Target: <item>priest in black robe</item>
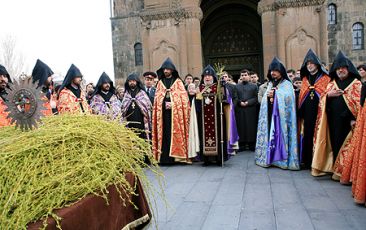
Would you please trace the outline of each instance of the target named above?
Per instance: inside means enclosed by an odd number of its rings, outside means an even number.
[[[85,96],[85,92],[81,88],[81,84],[83,76],[78,68],[73,64],[72,64],[69,69],[66,75],[62,84],[59,89],[57,106],[59,114],[68,113],[90,113],[90,108]]]
[[[314,148],[314,154],[312,164],[312,175],[318,176],[334,172],[333,179],[338,179],[342,171],[343,165],[343,161],[348,153],[350,141],[352,138],[352,128],[355,122],[360,106],[361,83],[359,74],[352,62],[340,51],[334,61],[329,73],[331,80],[323,96],[320,100],[320,115],[317,124]]]
[[[110,119],[121,119],[121,103],[115,94],[115,89],[113,81],[109,77],[104,71],[98,81],[94,92],[91,97],[90,106],[94,114],[103,115]]]
[[[239,136],[239,146],[241,150],[245,150],[247,146],[249,150],[254,151],[255,149],[256,138],[257,124],[257,114],[258,92],[258,88],[256,84],[251,83],[250,79],[249,70],[243,70],[240,77],[242,82],[236,85],[237,95],[237,103],[235,108],[236,112],[236,118],[237,128]]]
[[[139,137],[146,139],[150,139],[151,123],[151,110],[152,106],[149,97],[144,89],[144,87],[137,74],[132,72],[128,77],[125,83],[125,92],[124,97],[122,103],[122,115],[123,119],[127,122],[127,127],[133,128],[139,132]]]
[[[310,169],[311,167],[313,152],[313,144],[316,121],[318,117],[318,111],[319,99],[325,92],[327,86],[330,81],[327,70],[323,66],[321,62],[314,52],[314,51],[310,49],[305,57],[300,70],[300,74],[302,81],[302,85],[299,96],[298,101],[299,134],[300,146],[300,155],[302,167]]]
[[[42,61],[38,59],[37,59],[36,63],[32,71],[32,79],[33,83],[37,83],[37,88],[41,89],[41,90],[45,96],[41,99],[44,101],[43,107],[44,105],[44,109],[42,111],[43,115],[47,116],[53,114],[57,114],[56,103],[51,96],[53,92],[53,84],[52,77],[54,73],[49,66]]]
[[[153,107],[152,130],[152,140],[153,152],[156,159],[160,164],[171,164],[175,162],[188,163],[192,162],[188,155],[189,122],[190,106],[188,95],[183,82],[180,78],[175,66],[170,58],[167,58],[157,72],[160,81],[157,83]]]

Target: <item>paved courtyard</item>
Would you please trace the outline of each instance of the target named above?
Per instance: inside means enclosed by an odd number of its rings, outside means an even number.
[[[166,196],[170,207],[166,208],[163,202],[158,199],[155,207],[157,211],[156,221],[159,229],[205,229],[209,230],[220,229],[228,230],[233,229],[297,229],[328,229],[332,230],[341,229],[353,229],[366,230],[366,207],[354,204],[351,194],[351,187],[342,185],[337,182],[331,181],[329,177],[313,178],[308,170],[298,171],[290,171],[273,168],[266,169],[256,166],[254,162],[253,152],[242,152],[228,160],[224,168],[214,166],[202,167],[201,164],[162,167],[166,178]],[[153,222],[147,229],[155,229]]]

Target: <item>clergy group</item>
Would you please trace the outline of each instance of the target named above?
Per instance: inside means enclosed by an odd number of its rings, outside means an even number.
[[[77,66],[71,65],[62,83],[56,86],[53,81],[53,72],[49,66],[40,60],[36,62],[31,77],[43,94],[44,107],[43,116],[61,115],[65,113],[84,113],[100,115],[119,122],[136,131],[137,135],[149,142],[155,158],[161,165],[186,164],[218,165],[223,166],[225,161],[234,160],[236,154],[254,154],[255,164],[261,167],[276,167],[292,170],[308,169],[312,175],[316,177],[328,175],[343,184],[352,184],[352,193],[356,203],[364,204],[366,199],[366,112],[364,104],[366,93],[366,65],[361,65],[356,68],[344,53],[339,52],[329,69],[329,71],[311,48],[306,55],[296,77],[294,71],[289,71],[276,56],[271,62],[263,84],[259,83],[258,74],[243,68],[237,83],[227,71],[215,69],[210,64],[204,68],[200,77],[194,77],[189,74],[182,78],[172,60],[168,57],[158,70],[145,72],[142,76],[136,73],[130,73],[123,86],[116,86],[106,73],[102,73],[96,85],[90,84],[83,86],[83,75]],[[7,96],[13,80],[4,66],[0,64],[0,127],[12,125],[6,109]]]

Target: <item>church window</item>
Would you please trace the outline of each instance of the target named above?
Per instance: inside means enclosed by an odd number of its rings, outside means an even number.
[[[335,25],[337,22],[337,8],[335,4],[329,4],[328,7],[328,23],[331,25]]]
[[[142,49],[142,45],[141,43],[137,43],[134,45],[135,57],[135,64],[136,66],[140,66],[143,65],[143,58]]]
[[[354,24],[352,28],[352,39],[353,49],[356,50],[360,50],[364,49],[364,27],[362,23],[358,22]]]

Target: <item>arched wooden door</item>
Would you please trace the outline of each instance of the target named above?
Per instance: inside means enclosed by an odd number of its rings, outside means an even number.
[[[263,73],[263,57],[262,38],[261,19],[257,12],[247,6],[239,4],[229,4],[218,7],[214,10],[204,9],[203,7],[204,17],[202,24],[202,43],[204,59],[204,64],[212,64],[219,63],[225,65],[225,70],[229,71],[237,80],[240,70],[247,68],[258,73],[262,79]]]

